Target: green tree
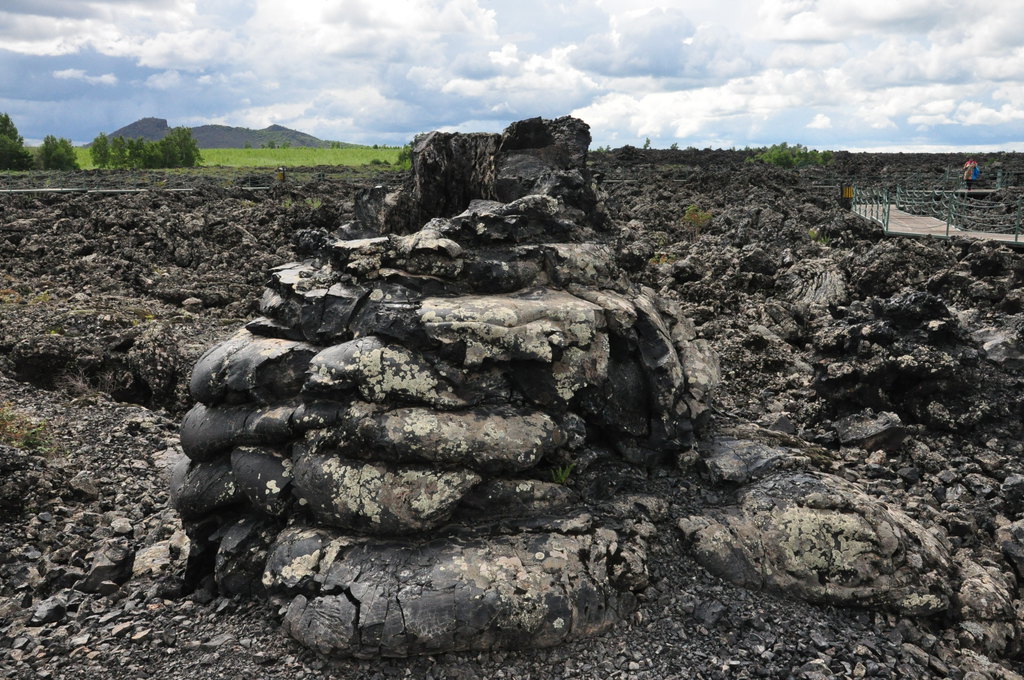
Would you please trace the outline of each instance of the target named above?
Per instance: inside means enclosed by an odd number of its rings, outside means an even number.
[[[644,143],[642,148],[645,149],[650,149],[651,147],[651,141],[649,137],[645,138],[645,143]]]
[[[38,151],[38,160],[43,170],[77,170],[79,167],[75,150],[70,141],[64,138],[59,139],[52,135],[47,135]]]
[[[13,170],[27,170],[32,168],[33,162],[32,154],[24,146],[24,141],[13,122],[8,114],[4,113],[0,115],[0,169]]]
[[[203,161],[196,141],[192,136],[190,129],[186,127],[175,127],[163,139],[156,143],[160,165],[151,167],[196,167]]]
[[[136,169],[150,167],[148,157],[148,151],[146,141],[140,138],[126,139],[127,163],[126,167]]]
[[[109,139],[104,133],[100,133],[92,142],[90,146],[90,155],[94,165],[100,168],[107,168],[110,164],[110,143]]]
[[[128,161],[128,145],[126,141],[123,137],[118,136],[110,140],[109,161],[109,167],[118,169],[122,169],[130,167]]]

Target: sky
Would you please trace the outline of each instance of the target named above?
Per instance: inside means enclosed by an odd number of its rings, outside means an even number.
[[[403,145],[418,133],[432,130],[499,131],[518,118],[576,115],[590,124],[594,146],[642,145],[648,137],[654,147],[740,148],[786,142],[822,149],[930,151],[1024,149],[1024,0],[417,0],[0,0],[0,112],[8,113],[29,145],[50,134],[82,144],[146,116],[166,118],[171,126],[213,124],[260,128],[276,123],[329,140]]]

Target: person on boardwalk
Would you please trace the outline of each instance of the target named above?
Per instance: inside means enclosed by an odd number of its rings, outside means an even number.
[[[968,193],[972,190],[974,184],[980,177],[980,170],[976,161],[970,158],[964,165],[963,178],[966,184]]]

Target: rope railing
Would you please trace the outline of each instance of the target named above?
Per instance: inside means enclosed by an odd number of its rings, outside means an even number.
[[[909,189],[897,185],[896,192],[896,208],[912,214],[927,215],[943,220],[948,214],[948,206],[946,198],[950,195],[946,192],[938,191],[931,189]]]
[[[894,204],[897,209],[910,214],[932,217],[945,223],[948,236],[951,230],[1001,234],[1015,234],[1014,242],[1018,241],[1024,228],[1022,217],[1024,211],[1020,202],[1013,206],[1003,202],[971,197],[957,190],[913,189],[897,186],[894,195]],[[880,209],[872,203],[883,199],[877,190],[862,190],[856,191],[854,204],[865,206],[872,202],[871,209],[857,211],[879,222],[874,216]]]

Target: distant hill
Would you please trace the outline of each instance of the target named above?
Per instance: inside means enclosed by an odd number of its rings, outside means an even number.
[[[322,140],[311,135],[277,125],[272,125],[261,130],[221,125],[205,125],[189,128],[200,149],[227,148],[244,148],[247,144],[254,148],[260,148],[271,144],[280,147],[286,144],[293,147],[305,147],[324,148],[332,146],[332,142]],[[171,129],[166,119],[151,117],[146,117],[108,134],[108,137],[123,137],[127,139],[141,138],[147,141],[158,141],[168,134]],[[341,147],[351,147],[360,145],[339,142]]]

